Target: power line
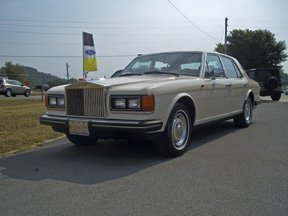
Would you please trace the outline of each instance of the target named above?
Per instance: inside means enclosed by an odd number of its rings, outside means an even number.
[[[48,35],[46,34],[55,35],[70,35],[77,36],[82,34],[68,33],[64,33],[48,32],[42,32],[26,31],[22,31],[6,30],[0,30],[0,32],[5,32],[16,33],[20,33],[35,34],[44,34]]]
[[[194,23],[179,10],[170,0],[167,0],[169,4],[170,3],[173,7],[173,8],[177,10],[184,18],[196,28],[205,35],[212,39],[217,40],[219,40],[215,38],[204,31]]]
[[[74,45],[81,45],[81,43],[47,43],[43,42],[45,43],[37,42],[1,42],[0,40],[0,44],[15,45],[13,44],[18,45],[42,45],[40,46],[45,45],[65,45],[69,46]]]
[[[70,21],[64,20],[44,20],[26,19],[7,19],[3,18],[5,19],[1,19],[1,21],[12,22],[30,22],[49,23],[70,23],[68,24],[74,23],[78,24],[85,23],[96,23],[94,24],[101,23],[109,24],[111,23],[115,23],[120,24],[118,23],[136,24],[153,24],[170,23],[168,24],[175,23],[181,23],[183,22],[179,22],[173,21],[175,22],[169,21],[134,21],[108,20],[87,21],[74,21],[68,20]],[[213,22],[216,20],[214,19],[212,20],[196,20],[196,22]]]
[[[80,43],[59,43],[61,42],[56,43],[38,42],[12,42],[4,41],[6,42],[0,41],[0,44],[7,45],[24,45],[31,46],[29,45],[35,46],[33,45],[40,46],[46,46],[44,45],[51,46],[62,46],[60,45],[69,46],[79,46],[82,44]],[[99,44],[113,44],[117,45],[140,44],[157,44],[174,43],[178,41],[179,40],[163,40],[159,41],[146,41],[130,42],[132,41],[126,42],[99,42]],[[207,40],[202,38],[200,39],[185,39],[181,40],[181,42],[188,41],[186,42],[198,41],[202,41]],[[223,37],[223,32],[221,37],[222,39]],[[224,30],[223,31],[224,33]]]
[[[81,58],[84,56],[81,56],[75,55],[76,56],[70,55],[71,56],[67,55],[68,56],[62,55],[57,55],[59,56],[53,55],[44,55],[40,56],[34,55],[0,55],[0,58]],[[98,55],[95,57],[106,58],[123,57],[133,57],[137,56],[137,54],[131,55],[133,54],[121,54],[117,55]]]
[[[152,35],[150,36],[159,35],[184,35],[191,34],[195,35],[195,33],[190,32],[185,32],[183,33],[118,33],[114,34],[110,33],[95,33],[92,35],[99,36],[116,36],[114,37],[123,36],[128,36],[126,35],[132,36],[143,35],[147,36]],[[33,34],[42,34],[59,35],[80,35],[82,34],[73,33],[69,33],[45,32],[26,31],[24,31],[6,30],[0,30],[0,32],[16,33]],[[218,32],[210,32],[213,33],[220,33]]]
[[[187,29],[188,26],[68,26],[50,25],[42,25],[24,24],[10,24],[4,23],[6,24],[0,23],[0,26],[13,26],[24,27],[28,27],[47,28],[64,28],[81,29],[86,28],[105,29],[158,29],[162,28],[167,29]]]

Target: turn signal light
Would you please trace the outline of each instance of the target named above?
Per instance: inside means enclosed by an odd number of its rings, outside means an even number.
[[[149,112],[154,111],[155,103],[154,96],[142,96],[142,111],[145,111]]]

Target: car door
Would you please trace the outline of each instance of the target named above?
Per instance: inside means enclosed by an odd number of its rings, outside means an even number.
[[[217,118],[222,116],[228,113],[230,109],[230,94],[231,80],[226,78],[222,64],[218,55],[216,54],[208,53],[206,57],[206,65],[204,78],[206,91],[207,91],[207,117],[212,118]]]
[[[220,58],[223,64],[227,78],[231,80],[230,95],[231,100],[230,101],[230,112],[233,112],[241,110],[244,103],[245,98],[246,90],[245,90],[248,83],[247,79],[241,74],[239,69],[232,58],[225,56],[220,55]]]
[[[22,83],[16,80],[15,83],[16,81],[17,89],[17,93],[20,94],[24,94],[25,90],[25,89]]]

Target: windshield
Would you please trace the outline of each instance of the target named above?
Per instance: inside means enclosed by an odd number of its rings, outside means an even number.
[[[202,57],[202,53],[176,52],[178,53],[167,53],[147,55],[138,57],[133,60],[118,76],[128,76],[148,74],[164,74],[183,75],[194,76],[199,77],[201,66]]]

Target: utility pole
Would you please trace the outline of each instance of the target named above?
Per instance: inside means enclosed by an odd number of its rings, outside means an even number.
[[[227,32],[228,22],[228,18],[225,18],[225,32],[224,47],[224,51],[226,55],[227,53]]]
[[[67,74],[66,77],[67,75],[67,80],[69,80],[69,68],[70,64],[69,66],[68,62],[66,62],[66,70]]]

